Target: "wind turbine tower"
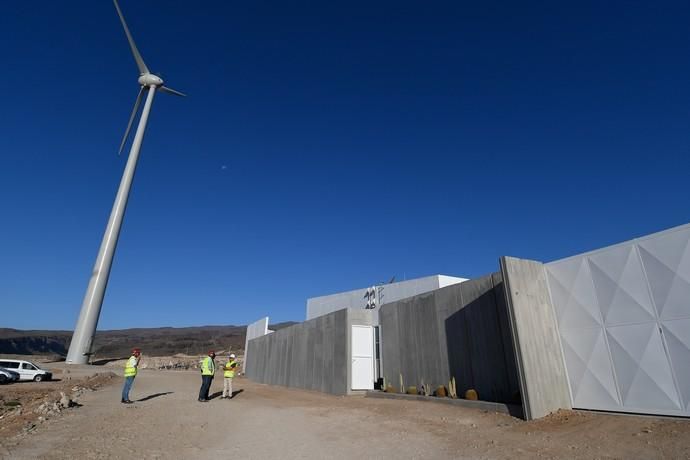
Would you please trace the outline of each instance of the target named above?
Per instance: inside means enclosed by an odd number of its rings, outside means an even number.
[[[138,82],[141,86],[119,150],[120,154],[126,142],[133,122],[136,117],[143,96],[146,91],[146,97],[123,175],[84,298],[80,313],[70,345],[66,361],[71,364],[87,364],[90,355],[105,292],[120,231],[142,143],[154,96],[158,91],[179,96],[185,95],[165,86],[163,80],[149,71],[136,46],[117,1],[113,0],[117,12],[121,22],[139,72]]]

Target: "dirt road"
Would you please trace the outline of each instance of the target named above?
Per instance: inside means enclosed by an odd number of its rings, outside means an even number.
[[[40,426],[36,432],[11,442],[4,442],[0,455],[6,458],[35,458],[56,459],[79,458],[177,458],[200,459],[235,458],[239,459],[290,458],[318,459],[335,458],[431,458],[435,459],[490,458],[690,458],[690,422],[685,421],[567,412],[540,421],[527,423],[508,416],[426,402],[382,400],[357,397],[338,397],[316,393],[255,384],[243,379],[236,379],[235,390],[241,391],[230,402],[217,397],[222,387],[222,378],[215,378],[212,390],[216,398],[207,404],[196,401],[201,378],[195,371],[142,371],[136,380],[131,397],[139,401],[130,406],[119,404],[120,378],[115,384],[84,395],[80,402],[84,405]]]

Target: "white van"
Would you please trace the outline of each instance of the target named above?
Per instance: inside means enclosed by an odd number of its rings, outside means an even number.
[[[8,359],[0,359],[0,367],[19,373],[21,381],[32,380],[38,382],[45,380],[52,380],[52,373],[43,369],[36,364],[28,361]]]

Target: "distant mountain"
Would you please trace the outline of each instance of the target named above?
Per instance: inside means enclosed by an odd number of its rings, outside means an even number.
[[[155,328],[142,328],[102,331],[97,331],[94,343],[94,359],[127,357],[133,347],[140,347],[147,356],[166,356],[181,353],[194,355],[203,354],[210,350],[229,350],[238,351],[243,349],[245,340],[246,326],[228,326],[211,326],[176,328],[169,327]],[[64,357],[68,351],[72,331],[22,330],[0,328],[0,354],[50,354]],[[296,324],[295,322],[284,322],[269,326],[273,331]]]

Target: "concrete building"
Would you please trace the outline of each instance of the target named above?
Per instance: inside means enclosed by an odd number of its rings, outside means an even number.
[[[538,418],[563,407],[690,417],[690,224],[623,243],[549,263],[501,257],[496,272],[471,280],[449,277],[448,284],[428,289],[430,277],[406,282],[419,287],[382,291],[390,296],[384,301],[377,297],[372,309],[371,287],[308,300],[306,322],[276,332],[248,339],[246,375],[255,381],[343,394],[372,389],[384,380],[397,387],[402,379],[405,385],[445,385],[455,377],[458,395],[473,388],[484,401],[520,405],[524,419]]]
[[[426,277],[378,285],[335,294],[311,298],[307,299],[306,316],[307,320],[346,308],[369,309],[377,312],[381,306],[393,302],[416,295],[436,290],[443,287],[463,282],[466,278],[461,278],[443,275],[435,275]]]

